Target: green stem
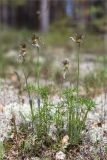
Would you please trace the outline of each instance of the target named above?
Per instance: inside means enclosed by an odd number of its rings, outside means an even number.
[[[80,71],[80,56],[79,58],[80,50],[80,43],[78,43],[78,47],[77,58],[77,98],[78,100],[79,92],[79,85]]]
[[[72,114],[71,110],[71,106],[69,104],[69,132],[70,142],[71,140],[71,126],[72,128],[71,124],[72,126],[71,121]]]
[[[39,118],[39,124],[40,126],[42,122],[41,121],[41,117],[40,113],[41,115],[40,104],[39,93],[40,85],[40,81],[39,83],[40,78],[40,74],[39,61],[39,53],[40,51],[38,46],[37,49],[37,54],[38,52],[37,61],[37,66],[38,64],[37,71],[37,81],[38,93],[37,102],[38,106],[38,110],[39,116],[38,114]]]
[[[38,69],[37,70],[37,84],[39,90],[39,84],[40,86],[39,81],[40,75],[39,62],[39,48],[37,48],[38,53],[37,60]]]
[[[46,125],[46,135],[48,131],[48,110],[47,106],[48,106],[47,100],[45,100],[44,103],[45,107],[44,105],[45,109],[45,119],[46,123],[45,121]]]
[[[33,111],[33,107],[31,95],[29,90],[28,85],[27,77],[25,73],[24,68],[23,67],[23,72],[25,80],[27,91],[29,99],[29,103],[31,111],[32,119],[32,130],[33,128],[33,119],[34,115]]]
[[[105,123],[105,104],[106,104],[106,98],[107,98],[107,96],[106,96],[106,82],[104,78],[104,82],[103,82],[103,91],[104,91],[104,103],[103,103],[102,112],[103,112],[103,119],[104,119],[104,123]],[[104,53],[103,66],[104,66],[104,68],[106,68],[106,55]],[[105,71],[104,71],[105,72]],[[105,77],[104,77],[105,78]]]
[[[77,109],[76,114],[77,112],[76,117],[76,129],[77,131],[76,132],[78,133],[78,125],[80,124],[78,124],[80,117],[79,118],[79,113],[78,106],[79,108],[78,104],[79,105],[78,101],[79,103],[79,85],[80,71],[80,54],[79,56],[80,52],[80,43],[77,43],[78,50],[77,53]],[[78,135],[79,134],[77,134],[77,135]]]

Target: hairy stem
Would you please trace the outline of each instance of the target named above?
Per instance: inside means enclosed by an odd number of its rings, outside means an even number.
[[[76,128],[77,131],[75,132],[78,132],[78,124],[79,126],[78,122],[79,124],[79,117],[80,119],[79,115],[80,117],[79,112],[79,108],[78,110],[79,106],[77,105],[79,105],[78,101],[79,103],[79,85],[80,71],[80,54],[79,56],[80,52],[80,43],[77,43],[78,50],[77,53],[77,103],[76,116],[76,121],[77,119],[76,123],[77,127]]]
[[[28,78],[25,73],[24,69],[23,67],[23,72],[25,80],[25,82],[26,86],[29,99],[29,103],[31,111],[32,121],[32,130],[33,128],[33,119],[34,115],[33,110],[33,105],[31,96],[28,86]]]
[[[78,43],[78,47],[77,58],[77,98],[78,100],[79,92],[79,85],[80,71],[80,56],[79,58],[80,50],[80,43]]]
[[[37,70],[37,84],[39,90],[39,80],[40,74],[39,61],[39,48],[37,48],[38,53],[37,60],[38,69]]]

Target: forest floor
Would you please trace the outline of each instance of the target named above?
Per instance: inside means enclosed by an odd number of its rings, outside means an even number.
[[[61,160],[107,160],[107,99],[106,97],[107,95],[102,88],[98,89],[99,86],[93,86],[92,85],[88,87],[91,88],[92,93],[90,95],[93,99],[95,102],[96,106],[88,115],[86,123],[86,129],[82,136],[82,144],[78,145],[66,152],[64,152],[60,147],[59,151],[55,151],[47,150],[43,151],[41,159],[38,154],[35,158],[35,156],[30,158],[30,159],[35,160],[43,159],[44,160],[53,160],[51,159]],[[25,91],[22,96],[21,94],[21,99],[20,98],[18,95],[17,83],[14,83],[16,79],[14,76],[13,78],[9,79],[5,78],[5,80],[1,79],[0,82],[0,141],[2,141],[7,137],[8,137],[9,132],[11,132],[11,124],[12,114],[14,113],[16,117],[16,121],[17,125],[21,123],[21,118],[19,112],[23,112],[25,116],[30,114],[30,107],[29,105],[27,93]],[[80,70],[80,74],[82,78],[81,80],[83,84],[84,77],[89,76],[94,71],[98,70],[102,66],[102,62],[96,62],[98,59],[94,56],[86,54],[81,56]],[[60,101],[60,98],[57,93],[57,89],[56,88],[53,80],[45,81],[44,79],[40,79],[40,83],[43,85],[47,84],[48,85],[53,85],[55,91],[54,92],[51,96],[51,100],[56,104]],[[15,160],[15,150],[13,149],[6,155],[8,160]],[[59,63],[59,60],[60,54],[58,50],[59,56],[55,56],[55,63],[53,63],[58,69],[60,65],[62,60],[61,58]],[[86,91],[81,84],[80,86],[80,95],[84,96],[86,93]],[[71,55],[71,65],[76,60],[74,55]],[[34,96],[34,103],[36,107],[37,105],[37,99],[36,95],[32,95]],[[62,84],[65,86],[69,86],[69,81],[66,81]],[[97,85],[97,81],[98,77],[95,78],[97,79],[92,79],[93,81],[92,82],[89,78],[91,84],[94,80]],[[30,77],[30,83],[34,83],[34,79]],[[12,52],[7,55],[6,54],[7,58],[11,57]],[[51,132],[55,132],[54,129],[55,131],[54,125],[51,129]],[[45,61],[44,57],[41,57],[41,61]],[[25,158],[25,160],[28,160],[28,158]],[[23,99],[23,103],[21,100],[22,98]],[[101,74],[100,77],[101,79]],[[46,157],[48,158],[43,158]]]

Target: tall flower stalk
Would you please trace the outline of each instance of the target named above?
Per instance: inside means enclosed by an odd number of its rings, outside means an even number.
[[[38,95],[37,99],[38,111],[39,125],[41,125],[40,111],[40,97],[39,93],[40,87],[40,81],[39,83],[40,79],[40,72],[39,61],[40,47],[40,37],[39,37],[34,34],[32,37],[32,44],[37,50],[37,55],[38,53],[37,58],[37,81]]]
[[[77,55],[77,100],[79,96],[79,87],[80,73],[80,49],[81,43],[83,36],[80,34],[76,34],[76,35],[75,39],[74,37],[70,37],[77,45],[77,50],[78,48]]]
[[[80,43],[77,43],[78,50],[77,55],[77,99],[79,95],[79,86],[80,72]]]
[[[32,98],[30,92],[28,88],[29,84],[28,86],[28,77],[25,72],[24,67],[26,60],[25,55],[26,57],[26,44],[25,43],[21,44],[21,45],[19,57],[19,60],[21,60],[23,67],[23,69],[22,70],[24,75],[25,81],[26,86],[28,95],[30,108],[31,109],[32,123],[32,130],[33,128],[33,122],[34,118],[33,107]]]
[[[37,48],[37,55],[38,53],[37,58],[37,63],[38,67],[37,72],[37,84],[39,90],[39,80],[40,74],[39,63],[39,59],[40,47],[39,42],[40,44],[40,38],[34,34],[32,37],[32,45]]]
[[[79,132],[78,128],[80,116],[79,111],[79,106],[78,108],[79,102],[79,88],[80,74],[80,49],[81,43],[83,36],[80,34],[76,34],[76,35],[75,39],[74,37],[69,37],[76,43],[77,47],[77,83],[76,90],[77,88],[76,94],[77,92],[76,102],[77,106],[76,104],[76,118],[75,116],[76,120],[76,124],[75,128],[76,132]]]
[[[67,78],[66,77],[67,72],[69,72],[69,61],[70,60],[66,59],[62,62],[63,64],[63,79]]]

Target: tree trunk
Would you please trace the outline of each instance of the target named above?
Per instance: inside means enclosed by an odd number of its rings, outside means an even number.
[[[49,28],[49,0],[41,0],[40,3],[40,30],[43,32],[47,32]]]
[[[8,25],[8,0],[6,0],[5,3],[2,1],[2,21],[4,25],[4,27],[7,27]]]
[[[16,24],[16,6],[15,5],[11,3],[11,25],[14,27]]]

